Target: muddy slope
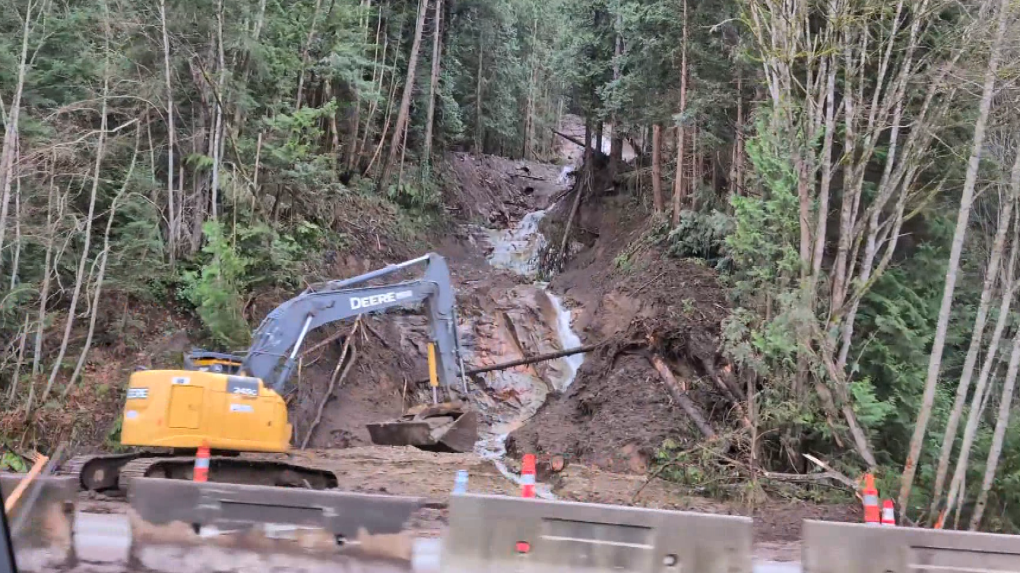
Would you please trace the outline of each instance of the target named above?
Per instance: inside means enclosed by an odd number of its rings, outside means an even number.
[[[574,325],[586,344],[604,343],[603,348],[588,357],[573,385],[564,393],[553,398],[527,426],[511,435],[510,451],[515,457],[527,452],[562,456],[568,461],[590,464],[609,471],[643,473],[667,437],[682,445],[703,439],[681,409],[675,405],[648,359],[648,347],[663,357],[681,382],[712,419],[726,423],[728,406],[707,378],[717,370],[717,354],[720,324],[728,313],[724,291],[714,271],[696,262],[666,257],[662,250],[644,239],[654,223],[638,200],[627,195],[601,198],[581,210],[576,224],[581,229],[575,253],[563,272],[555,277],[550,287],[577,306]],[[552,236],[560,234],[565,208],[553,213],[546,231]]]
[[[460,335],[467,369],[512,361],[528,355],[561,350],[555,313],[548,297],[528,279],[510,271],[493,268],[486,260],[491,251],[491,235],[520,220],[528,213],[545,208],[567,189],[556,166],[463,154],[450,155],[444,170],[444,197],[453,216],[444,237],[437,236],[427,248],[447,257],[457,295]],[[308,442],[311,448],[344,448],[370,444],[366,424],[397,418],[404,409],[429,397],[415,381],[427,378],[427,323],[422,313],[412,310],[368,316],[355,340],[356,357],[347,377],[328,399],[321,419]],[[562,360],[485,375],[469,380],[470,400],[483,416],[483,433],[507,434],[518,426],[511,421],[531,414],[551,389],[561,386],[570,365]],[[305,440],[336,367],[342,345],[352,325],[347,324],[321,329],[305,344],[308,349],[290,405],[297,446]],[[336,263],[332,277],[349,277],[401,260],[376,253],[370,242]],[[410,272],[399,279],[414,278]]]

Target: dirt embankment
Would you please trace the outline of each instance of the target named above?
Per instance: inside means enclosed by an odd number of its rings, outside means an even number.
[[[728,313],[725,295],[715,272],[696,261],[669,258],[648,238],[655,224],[634,196],[610,196],[593,201],[582,208],[574,225],[578,228],[576,251],[562,273],[555,277],[550,286],[576,306],[574,326],[586,344],[604,343],[600,350],[587,356],[575,382],[564,394],[554,396],[526,428],[512,434],[512,453],[537,451],[617,472],[644,473],[667,437],[682,446],[702,438],[681,408],[677,407],[648,358],[652,352],[666,359],[678,380],[713,419],[725,421],[728,407],[716,389],[708,384],[708,377],[721,367],[718,352],[721,323]],[[548,233],[562,233],[563,208],[554,212]]]
[[[419,256],[428,249],[446,257],[457,294],[460,333],[466,368],[511,361],[528,354],[560,350],[553,318],[543,311],[538,291],[524,276],[491,267],[486,260],[490,247],[486,229],[500,229],[549,204],[565,187],[557,182],[559,168],[545,164],[452,153],[443,168],[444,198],[450,215],[447,227],[423,241],[418,250],[403,257]],[[356,358],[346,379],[328,400],[322,419],[308,442],[312,448],[343,448],[370,444],[366,424],[397,418],[405,408],[426,398],[414,382],[427,377],[428,323],[420,311],[397,311],[365,317],[355,341]],[[302,444],[334,374],[341,346],[351,326],[345,324],[321,329],[305,344],[310,350],[296,379],[296,392],[289,404],[297,442]],[[490,379],[472,381],[474,402],[486,418],[498,418],[517,407],[514,393],[528,391],[533,385],[516,383],[513,377],[538,370],[551,376],[561,365],[550,363],[532,368],[492,374]],[[330,277],[349,277],[404,260],[378,254],[371,240],[337,259]],[[413,277],[413,271],[386,282]],[[334,340],[318,349],[321,341]]]

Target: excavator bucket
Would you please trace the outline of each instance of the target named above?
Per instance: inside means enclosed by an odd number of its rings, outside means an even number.
[[[411,446],[430,451],[463,453],[472,451],[478,438],[477,414],[464,408],[458,404],[445,403],[414,408],[407,414],[395,421],[367,425],[373,444],[388,446]]]

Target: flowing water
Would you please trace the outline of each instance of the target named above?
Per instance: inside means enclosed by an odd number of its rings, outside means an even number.
[[[485,408],[488,418],[493,421],[489,429],[481,431],[475,451],[484,458],[493,460],[504,475],[511,479],[517,479],[501,462],[506,452],[505,442],[508,435],[537,413],[551,392],[562,392],[570,386],[584,360],[583,353],[544,363],[486,374],[486,384],[495,392],[512,396],[518,406],[511,408],[493,401]],[[542,210],[527,214],[516,224],[504,231],[485,230],[485,234],[493,249],[488,261],[493,267],[511,271],[534,280],[538,276],[540,253],[547,243],[538,226],[548,211]],[[559,298],[547,290],[547,283],[536,282],[530,287],[522,287],[517,294],[521,302],[533,312],[530,320],[514,321],[504,326],[516,332],[515,340],[523,337],[522,330],[549,330],[549,337],[555,337],[555,350],[576,348],[582,345],[580,338],[571,328],[572,315]],[[566,182],[570,172],[566,167],[560,177]]]

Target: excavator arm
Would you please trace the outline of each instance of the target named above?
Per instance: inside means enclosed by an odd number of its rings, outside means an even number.
[[[424,303],[430,327],[430,338],[436,349],[436,367],[439,381],[448,387],[455,382],[459,366],[460,348],[456,325],[455,295],[446,262],[440,255],[430,253],[426,256],[348,279],[329,282],[309,289],[300,295],[282,304],[270,313],[255,332],[252,344],[241,368],[246,374],[260,378],[278,393],[282,393],[295,366],[300,349],[309,332],[326,324],[365,314]],[[419,264],[427,265],[421,279],[382,286],[359,286],[371,280],[384,277]]]

